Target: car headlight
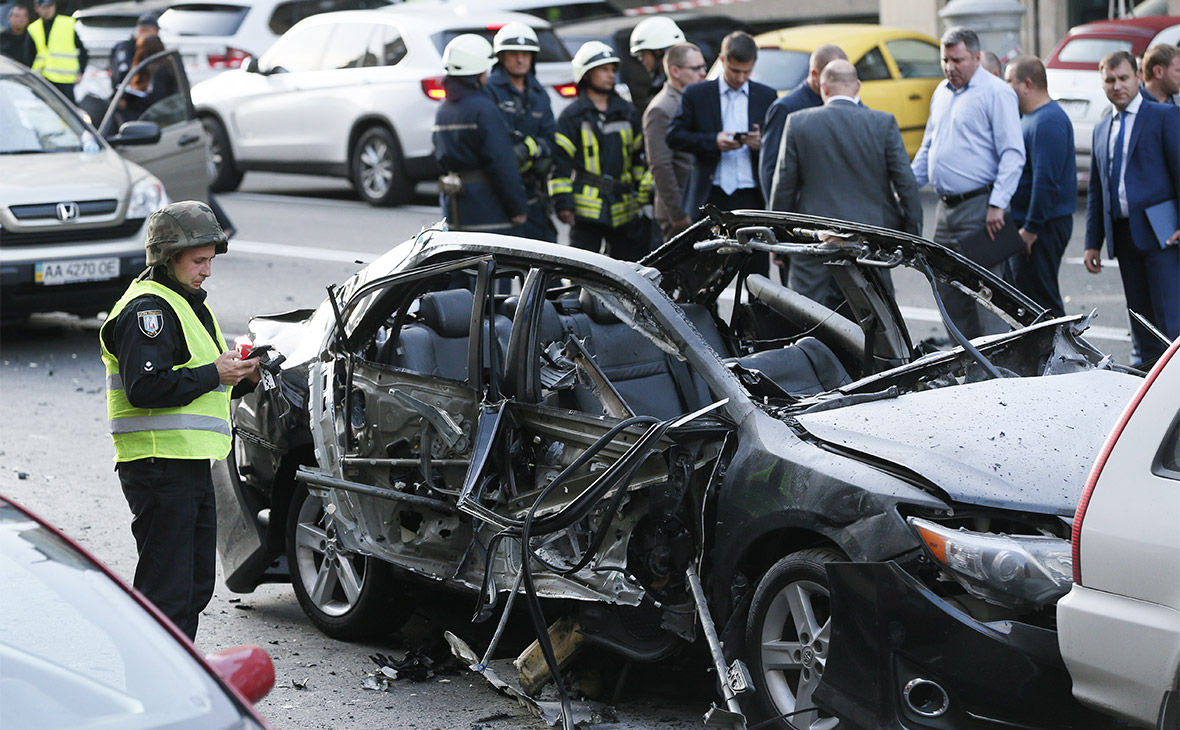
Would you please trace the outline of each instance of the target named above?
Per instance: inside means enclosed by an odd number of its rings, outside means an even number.
[[[973,595],[999,605],[1011,607],[1051,603],[1069,591],[1072,581],[1071,543],[1067,540],[1050,536],[1033,536],[975,532],[961,528],[956,530],[925,519],[911,517],[906,521],[920,536],[928,554],[947,571]]]
[[[163,184],[155,176],[148,176],[136,183],[132,188],[126,218],[147,218],[158,209],[169,203]]]

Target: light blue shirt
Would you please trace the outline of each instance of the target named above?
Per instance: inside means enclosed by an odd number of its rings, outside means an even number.
[[[756,187],[753,171],[750,148],[744,144],[736,150],[722,152],[712,182],[728,194],[732,194],[734,190]],[[726,82],[723,75],[718,79],[720,95],[721,115],[723,131],[734,132],[746,132],[750,130],[749,121],[749,81],[745,82],[739,89],[732,89]]]
[[[1112,172],[1113,180],[1116,181],[1120,208],[1115,217],[1120,218],[1125,218],[1129,216],[1125,180],[1125,173],[1133,127],[1143,101],[1142,96],[1137,94],[1132,100],[1121,117],[1117,107],[1111,106],[1112,121],[1107,146],[1107,156],[1108,164],[1112,164],[1114,157],[1114,146],[1118,136],[1120,122],[1126,125],[1123,141],[1122,160],[1122,169]]]
[[[1008,84],[989,73],[980,66],[962,89],[955,90],[948,81],[938,85],[932,97],[929,116],[921,146],[912,163],[912,169],[920,188],[929,183],[939,195],[959,195],[993,185],[988,204],[1005,210],[1017,187],[1026,160],[1016,94]]]

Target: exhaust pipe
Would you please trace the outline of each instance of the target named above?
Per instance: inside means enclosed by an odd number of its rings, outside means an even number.
[[[914,712],[922,717],[935,718],[942,716],[947,710],[949,706],[949,696],[943,687],[934,681],[922,678],[916,678],[909,681],[904,687],[903,694],[907,706]]]

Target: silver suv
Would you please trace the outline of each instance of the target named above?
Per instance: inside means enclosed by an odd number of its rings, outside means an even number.
[[[22,320],[33,312],[58,311],[88,315],[107,309],[144,266],[143,227],[149,214],[172,199],[207,199],[204,133],[192,110],[187,84],[176,53],[146,59],[156,72],[172,76],[176,88],[154,97],[150,93],[130,102],[126,84],[120,90],[98,132],[60,94],[36,74],[7,58],[0,58],[0,315],[6,323]]]

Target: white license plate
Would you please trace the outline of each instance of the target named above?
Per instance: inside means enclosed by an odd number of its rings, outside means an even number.
[[[1057,102],[1072,120],[1076,120],[1084,118],[1088,110],[1089,102],[1086,100],[1061,99]]]
[[[119,276],[120,270],[119,260],[116,256],[109,258],[98,258],[56,261],[39,263],[35,265],[34,282],[46,286],[115,279]]]

